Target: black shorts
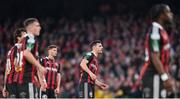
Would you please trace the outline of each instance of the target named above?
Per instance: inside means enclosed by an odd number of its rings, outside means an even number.
[[[13,84],[7,84],[6,86],[7,90],[9,93],[9,98],[18,98],[17,85],[16,83],[11,83]]]
[[[163,85],[163,81],[161,80],[159,75],[157,74],[154,75],[149,73],[149,75],[147,72],[143,78],[143,88],[142,93],[143,93],[142,97],[147,98],[170,98],[175,97],[175,94],[171,93],[168,93],[167,90],[164,89]]]
[[[45,91],[40,91],[40,95],[42,99],[52,98],[56,98],[55,89],[48,89]]]
[[[166,95],[166,90],[162,88],[163,86],[163,84],[161,80],[160,81],[160,76],[156,74],[156,75],[148,73],[147,72],[143,78],[143,91],[142,89],[143,97],[146,98],[158,98],[162,97],[162,98],[164,97],[165,99]]]
[[[79,98],[94,98],[95,94],[94,95],[95,89],[94,88],[94,84],[89,84],[91,83],[83,82],[85,83],[81,83],[79,84],[78,93]]]
[[[37,93],[37,89],[33,83],[24,83],[22,84],[18,84],[17,87],[19,95],[19,98],[37,98],[37,96],[36,96],[38,92]]]

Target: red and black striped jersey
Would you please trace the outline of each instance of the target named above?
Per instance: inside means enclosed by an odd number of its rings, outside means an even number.
[[[160,53],[160,57],[159,57],[162,63],[163,67],[166,72],[169,72],[169,67],[170,51],[170,46],[168,34],[159,23],[155,22],[153,22],[151,27],[150,27],[149,31],[146,36],[145,47],[145,61],[149,63],[148,70],[149,71],[154,72],[152,73],[157,73],[157,72],[154,65],[151,60],[151,54],[149,53],[154,52],[156,52],[154,53],[158,52]]]
[[[47,89],[55,89],[57,86],[57,79],[58,81],[57,76],[59,72],[60,74],[60,70],[61,68],[59,63],[58,63],[54,60],[52,60],[47,57],[43,58],[41,58],[40,61],[41,65],[42,65],[46,68],[47,72],[45,76],[47,84]]]
[[[16,65],[15,64],[19,57],[18,54],[18,52],[19,48],[20,50],[21,44],[16,43],[10,50],[8,53],[7,57],[6,66],[7,81],[8,84],[12,84],[13,82],[17,82],[17,74],[18,74],[16,70]]]
[[[13,78],[15,70],[14,65],[14,60],[15,50],[15,46],[13,46],[8,52],[6,62],[6,71],[7,79],[6,80],[7,84],[12,84],[13,82]]]
[[[21,64],[18,69],[19,73],[18,81],[19,83],[20,84],[28,82],[35,82],[35,78],[33,77],[37,74],[36,71],[35,65],[34,67],[31,63],[30,64],[27,60],[24,56],[19,60],[20,65]],[[18,52],[21,53],[23,55],[24,55],[23,52],[25,50],[29,50],[38,61],[38,42],[36,38],[31,34],[26,34],[21,43],[22,45],[21,50]]]
[[[89,60],[88,61],[87,65],[91,72],[95,74],[96,75],[97,75],[99,70],[99,66],[97,58],[92,52],[90,52],[86,53],[83,57],[83,59]],[[85,72],[81,67],[80,72],[80,82],[79,80],[80,83],[87,82],[93,84],[95,83],[91,78],[87,72]]]

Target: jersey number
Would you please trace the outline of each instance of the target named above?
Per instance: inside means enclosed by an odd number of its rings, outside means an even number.
[[[23,51],[22,51],[18,53],[17,52],[17,57],[15,65],[15,69],[17,73],[18,72],[22,71],[23,59]]]

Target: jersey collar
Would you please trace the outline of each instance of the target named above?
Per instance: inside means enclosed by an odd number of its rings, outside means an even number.
[[[47,55],[46,58],[47,59],[54,62],[54,60],[49,58]]]
[[[163,29],[162,25],[158,24],[160,23],[154,22],[152,24],[157,27],[161,29]]]
[[[16,43],[15,46],[17,46],[19,49],[22,45],[20,43]]]

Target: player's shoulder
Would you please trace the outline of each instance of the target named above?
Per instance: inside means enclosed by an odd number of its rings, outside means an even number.
[[[93,58],[94,54],[91,52],[87,52],[83,55],[83,59],[84,58],[88,60],[91,60]]]
[[[160,37],[160,31],[164,29],[163,28],[159,23],[155,22],[153,22],[151,28],[150,37],[153,39],[160,39],[161,35]]]
[[[14,49],[15,49],[15,45],[13,46],[8,50],[7,55],[7,56],[11,55]]]
[[[17,46],[13,45],[8,52],[9,53],[10,53],[15,49],[17,48],[15,47]]]
[[[35,43],[35,39],[36,40],[34,36],[30,34],[26,34],[25,33],[24,38],[27,42],[28,43]]]
[[[60,63],[56,61],[55,64],[55,65],[59,67],[60,66],[62,65]]]
[[[45,60],[48,60],[48,57],[40,57],[39,59],[41,62]]]
[[[94,54],[91,52],[86,52],[85,51],[84,56],[92,56]]]
[[[7,52],[7,56],[9,56],[14,48],[14,47],[15,46],[11,47],[9,51]]]
[[[22,47],[22,44],[20,43],[16,43],[14,46],[15,49],[18,49]]]

